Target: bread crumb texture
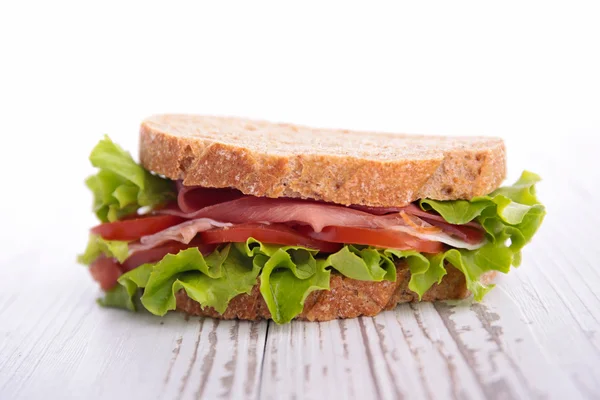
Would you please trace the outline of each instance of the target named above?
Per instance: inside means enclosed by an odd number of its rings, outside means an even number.
[[[353,318],[364,315],[373,316],[383,311],[395,308],[398,304],[402,303],[418,301],[418,296],[408,288],[410,277],[410,271],[405,263],[398,263],[397,268],[397,278],[395,282],[383,281],[379,282],[361,281],[345,277],[337,273],[332,272],[329,291],[323,290],[312,292],[307,298],[304,304],[304,309],[296,319],[314,321],[326,321],[336,319]],[[190,315],[205,316],[222,319],[236,319],[251,320],[270,319],[271,315],[259,290],[259,282],[253,288],[250,294],[240,294],[231,300],[225,312],[221,314],[210,307],[203,307],[197,302],[188,297],[183,289],[176,294],[177,309]],[[470,294],[466,287],[464,275],[450,264],[446,266],[448,273],[439,284],[435,284],[424,294],[422,301],[434,301],[466,298]],[[485,284],[489,284],[497,272],[493,271],[484,274],[481,281]]]
[[[469,199],[475,196],[488,194],[499,186],[505,177],[506,169],[505,147],[502,139],[486,137],[453,137],[414,135],[313,128],[303,126],[230,117],[187,115],[155,115],[143,121],[140,130],[140,160],[145,168],[173,179],[182,179],[185,185],[198,185],[217,188],[230,187],[254,196],[307,198],[347,205],[356,204],[372,206],[402,206],[421,198],[444,200]]]

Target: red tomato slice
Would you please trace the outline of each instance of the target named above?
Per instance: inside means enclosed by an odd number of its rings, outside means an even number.
[[[136,252],[125,260],[122,265],[122,269],[126,272],[134,269],[142,264],[160,261],[166,254],[176,254],[183,250],[192,247],[198,247],[200,252],[204,255],[211,253],[216,247],[215,245],[209,245],[201,243],[196,238],[188,244],[175,241],[171,241],[150,249]]]
[[[146,235],[150,235],[161,231],[165,229],[183,222],[185,219],[180,217],[169,215],[158,215],[156,216],[150,216],[132,219],[128,219],[114,222],[101,224],[91,229],[91,232],[99,235],[106,240],[120,240],[127,241],[136,240]]]
[[[253,224],[249,223],[221,229],[215,229],[199,233],[202,242],[210,244],[234,242],[240,243],[245,241],[251,237],[266,244],[274,244],[294,246],[300,246],[328,253],[337,252],[342,246],[336,243],[330,243],[309,237],[285,225],[275,224],[266,225],[262,224]]]
[[[324,241],[340,243],[368,245],[383,248],[390,248],[404,250],[414,250],[425,253],[438,253],[444,250],[444,245],[438,242],[423,240],[403,232],[380,229],[330,226],[325,228],[320,232],[311,232],[307,234],[313,238]]]
[[[98,282],[101,288],[105,291],[112,289],[117,284],[117,280],[122,273],[118,263],[113,259],[101,256],[92,263],[89,268],[91,274],[94,280]]]

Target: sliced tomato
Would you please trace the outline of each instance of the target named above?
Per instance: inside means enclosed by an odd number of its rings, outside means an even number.
[[[114,259],[101,256],[92,263],[89,268],[91,274],[94,280],[98,282],[101,288],[105,291],[112,289],[117,284],[117,280],[122,273],[119,264]]]
[[[249,223],[247,224],[241,224],[226,228],[214,229],[199,233],[199,235],[203,243],[211,244],[232,242],[237,243],[244,242],[251,237],[266,244],[274,244],[294,246],[300,246],[328,253],[332,253],[337,251],[341,248],[340,244],[328,242],[312,238],[297,231],[285,225],[279,224],[268,224],[270,225]]]
[[[330,226],[325,228],[320,232],[307,232],[310,237],[320,240],[330,242],[367,245],[384,248],[388,248],[404,250],[414,250],[425,253],[438,253],[444,250],[444,245],[438,242],[423,240],[403,232],[381,229]]]
[[[216,247],[216,245],[212,245],[200,243],[199,239],[194,239],[188,244],[175,241],[167,242],[159,246],[149,249],[136,252],[127,258],[122,265],[122,269],[126,272],[146,263],[150,263],[160,261],[166,254],[176,254],[183,250],[192,247],[198,247],[199,251],[204,255],[211,253]]]
[[[99,235],[106,240],[118,240],[129,241],[136,240],[146,235],[150,235],[161,231],[165,229],[183,222],[185,219],[177,216],[169,215],[156,215],[118,221],[110,223],[103,223],[91,229],[91,232]]]

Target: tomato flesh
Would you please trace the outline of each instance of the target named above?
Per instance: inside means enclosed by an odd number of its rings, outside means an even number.
[[[211,244],[232,242],[235,243],[240,243],[244,242],[251,237],[266,244],[273,244],[293,246],[300,246],[317,250],[328,253],[332,253],[338,251],[342,246],[337,243],[327,242],[310,237],[299,232],[285,225],[273,224],[268,225],[262,224],[241,224],[232,227],[220,229],[215,229],[199,233],[200,238],[203,243]]]
[[[383,248],[387,248],[405,250],[415,250],[424,253],[438,253],[444,251],[444,245],[439,242],[429,241],[421,239],[403,232],[381,229],[330,226],[325,228],[320,232],[309,232],[308,235],[313,238],[324,241],[340,243],[367,245]]]
[[[136,240],[144,236],[154,234],[172,226],[176,225],[185,221],[185,219],[177,216],[169,215],[158,215],[124,220],[101,224],[91,229],[91,232],[100,235],[103,239],[110,240],[116,240],[129,241]]]

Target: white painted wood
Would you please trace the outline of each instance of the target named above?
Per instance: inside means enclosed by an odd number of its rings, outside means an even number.
[[[136,314],[99,308],[94,301],[99,292],[83,267],[74,264],[74,253],[84,246],[86,229],[94,222],[85,212],[89,199],[81,186],[69,187],[72,205],[48,198],[54,212],[44,216],[42,230],[16,224],[0,232],[3,245],[0,254],[0,399],[101,399],[147,399],[246,398],[252,399],[323,398],[445,399],[600,398],[600,250],[595,233],[600,220],[596,210],[600,201],[600,174],[595,168],[595,141],[593,137],[574,140],[549,138],[545,150],[530,146],[519,147],[517,138],[509,138],[510,179],[516,177],[524,165],[545,178],[538,190],[548,207],[548,216],[538,236],[524,252],[523,265],[497,280],[497,286],[481,304],[407,304],[373,318],[317,323],[294,322],[288,325],[190,319],[174,314],[162,319],[141,313]],[[24,206],[32,206],[36,200],[26,196]],[[75,172],[64,170],[65,176],[75,176]],[[58,226],[60,234],[47,234]],[[6,215],[8,221],[18,221],[11,215]]]

